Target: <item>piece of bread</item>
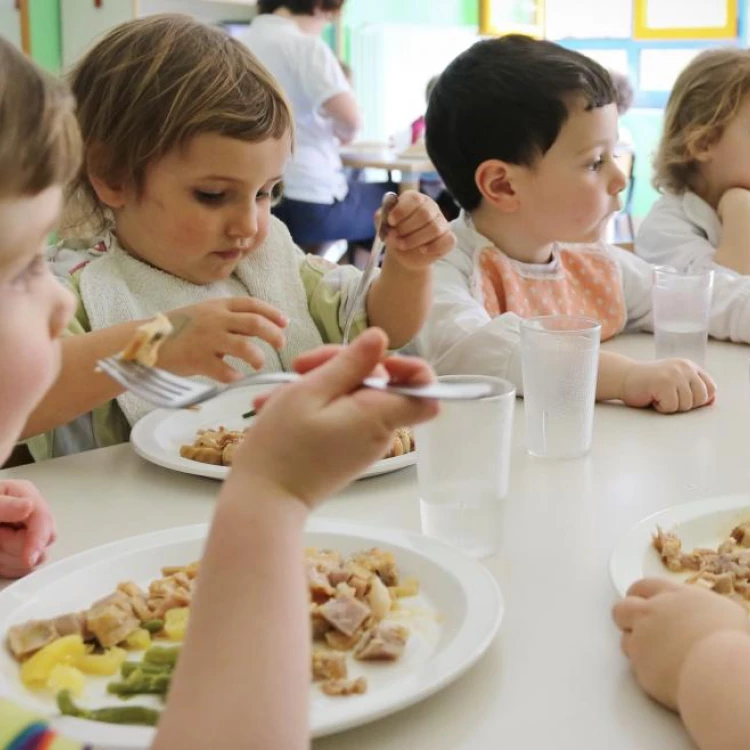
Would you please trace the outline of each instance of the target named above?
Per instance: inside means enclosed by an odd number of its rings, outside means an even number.
[[[138,327],[132,339],[121,353],[120,358],[124,361],[134,362],[151,367],[155,366],[158,356],[158,351],[163,342],[173,331],[173,326],[164,314],[158,314],[155,318]]]

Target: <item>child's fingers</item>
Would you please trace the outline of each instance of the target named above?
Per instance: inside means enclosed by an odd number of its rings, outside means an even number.
[[[442,214],[438,206],[433,202],[426,198],[424,204],[414,207],[413,211],[408,215],[399,220],[395,225],[390,220],[392,234],[401,239],[405,239],[410,238],[427,227],[431,227],[436,232],[446,231],[448,226],[448,222]]]
[[[621,649],[623,653],[628,659],[632,659],[631,649],[632,641],[632,633],[628,631],[624,631],[621,640]]]
[[[407,190],[399,195],[396,203],[390,210],[388,214],[388,223],[389,227],[395,227],[413,214],[425,202],[429,200],[425,195],[413,190]],[[380,213],[378,212],[378,220]]]
[[[708,397],[707,403],[710,404],[714,402],[716,395],[716,391],[717,391],[715,382],[709,374],[702,370],[699,370],[699,376],[706,386]]]
[[[310,373],[305,379],[303,387],[311,394],[317,395],[327,402],[349,393],[358,387],[365,378],[369,376],[384,356],[387,346],[387,337],[381,329],[371,328],[365,331],[348,346],[344,348],[334,357]]]
[[[19,529],[4,525],[0,525],[0,552],[11,556],[15,558],[20,559],[23,553],[26,537],[26,528],[23,527]]]
[[[0,553],[0,578],[13,579],[22,577],[31,572],[31,568],[24,563],[20,558],[1,552]]]
[[[690,379],[690,387],[692,394],[693,407],[695,408],[706,405],[709,400],[707,385],[703,379],[699,377],[699,373]]]
[[[636,596],[629,596],[616,604],[613,609],[613,619],[618,628],[623,631],[631,631],[636,621],[648,611],[648,603],[646,599]]]
[[[249,313],[261,316],[281,327],[286,327],[289,322],[288,317],[280,310],[269,303],[253,297],[234,297],[228,300],[228,308],[230,312],[237,313]]]
[[[257,314],[244,313],[233,315],[229,321],[228,329],[230,333],[246,337],[250,336],[259,338],[265,341],[275,349],[278,350],[284,347],[285,343],[285,336],[283,328],[267,318]]]
[[[408,251],[416,249],[421,249],[426,253],[428,247],[439,239],[442,233],[447,232],[447,229],[439,227],[432,223],[429,223],[420,229],[411,233],[407,236],[400,236],[392,241],[398,251]]]
[[[381,364],[387,371],[392,382],[404,384],[427,384],[435,381],[435,374],[427,362],[417,357],[395,356],[386,358]]]
[[[643,578],[631,585],[627,592],[627,597],[641,597],[647,599],[651,598],[656,595],[670,591],[680,590],[684,584],[679,583],[665,578]]]
[[[34,503],[29,497],[19,497],[8,495],[0,495],[0,523],[15,523],[24,522],[32,512],[34,508]]]
[[[387,431],[391,432],[401,427],[408,427],[428,421],[436,416],[439,410],[439,403],[434,400],[412,398],[366,389],[362,389],[353,398],[357,409],[361,412],[365,412],[369,419],[375,419],[385,426]],[[343,411],[351,409],[351,405],[343,400],[338,408],[342,409],[341,420],[344,421],[348,415]]]
[[[257,370],[262,368],[265,361],[265,355],[258,345],[254,343],[251,339],[243,335],[231,334],[221,343],[221,348],[223,356],[232,356],[245,362]]]
[[[300,374],[305,374],[315,369],[331,359],[343,350],[343,346],[335,344],[328,344],[317,348],[309,352],[304,353],[296,358],[293,364],[294,370]],[[374,369],[370,377],[389,378],[388,370],[379,363]]]
[[[55,526],[53,516],[46,507],[40,509],[30,517],[27,526],[22,554],[24,562],[33,568],[37,565],[45,550],[49,545],[55,532]]]

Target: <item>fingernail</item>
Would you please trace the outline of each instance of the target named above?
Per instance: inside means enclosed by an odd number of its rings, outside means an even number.
[[[290,318],[285,315],[282,315],[282,325],[285,326],[289,325],[290,321],[291,322]]]
[[[38,563],[41,556],[41,553],[42,552],[38,551],[31,554],[30,559],[30,566],[35,567]]]

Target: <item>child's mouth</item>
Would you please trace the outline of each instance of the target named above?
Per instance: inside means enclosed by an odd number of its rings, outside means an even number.
[[[219,257],[223,260],[228,261],[236,260],[240,258],[242,254],[242,251],[237,249],[230,250],[217,251],[213,254]]]

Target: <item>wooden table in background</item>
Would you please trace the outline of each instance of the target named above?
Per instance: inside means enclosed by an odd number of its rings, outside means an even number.
[[[401,179],[399,185],[399,193],[408,190],[419,190],[420,174],[436,171],[433,165],[427,156],[418,156],[412,157],[402,156],[386,146],[362,144],[353,144],[341,150],[340,154],[344,166],[355,169],[363,169],[370,168],[387,170],[389,173],[397,169],[401,174]]]

